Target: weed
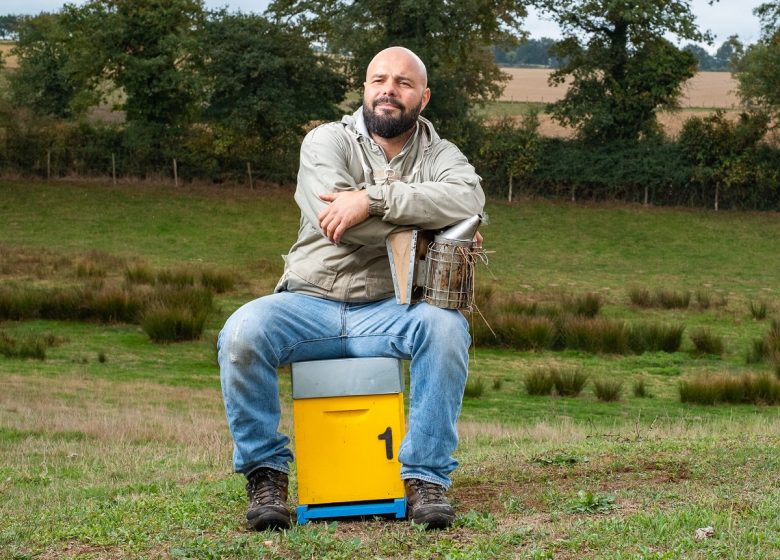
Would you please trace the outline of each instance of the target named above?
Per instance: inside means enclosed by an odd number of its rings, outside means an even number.
[[[751,300],[748,305],[750,313],[754,320],[763,320],[767,318],[768,308],[767,303],[762,301],[756,302]]]
[[[506,493],[502,493],[500,497],[500,501],[506,513],[518,513],[522,511],[522,500],[518,497],[514,495]]]
[[[603,299],[601,295],[596,293],[587,293],[587,294],[575,296],[563,296],[562,301],[562,307],[565,312],[571,315],[583,317],[592,318],[599,314],[603,303]]]
[[[503,380],[499,377],[497,377],[493,379],[492,384],[492,389],[495,391],[500,391],[503,385]]]
[[[551,368],[537,368],[525,375],[524,382],[525,388],[528,394],[535,396],[546,396],[551,394],[554,386],[555,370]]]
[[[611,494],[595,494],[590,491],[586,491],[580,490],[576,498],[568,503],[566,507],[567,513],[583,513],[587,514],[602,513],[616,509],[615,500],[615,496]]]
[[[101,363],[106,363],[107,361],[107,357],[105,352],[104,351],[100,351],[98,354],[98,362]]]
[[[494,531],[497,527],[497,522],[495,517],[489,512],[479,512],[471,510],[466,513],[457,517],[454,524],[457,527],[467,528],[478,531]]]
[[[610,379],[602,379],[598,380],[594,380],[594,392],[598,400],[604,402],[611,402],[619,400],[621,396],[623,387],[623,382],[618,380]]]
[[[724,352],[724,345],[722,337],[715,334],[709,329],[705,327],[700,327],[691,332],[689,336],[694,346],[694,354],[699,355],[708,355],[721,356]]]
[[[485,390],[485,383],[482,377],[476,375],[476,377],[468,379],[464,391],[464,398],[470,398],[475,399],[479,398],[484,394]]]
[[[588,463],[589,461],[588,457],[584,457],[568,454],[554,454],[556,455],[534,457],[531,461],[532,463],[543,466],[548,466],[552,465],[557,466],[572,466],[583,463]]]
[[[576,397],[581,393],[585,386],[589,377],[578,367],[573,367],[569,368],[561,368],[554,371],[553,376],[553,381],[557,394],[564,397]]]

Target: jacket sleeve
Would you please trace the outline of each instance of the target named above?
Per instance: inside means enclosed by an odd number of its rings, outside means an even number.
[[[454,144],[442,139],[435,147],[430,172],[425,173],[432,178],[426,181],[405,183],[398,181],[385,185],[368,185],[367,190],[370,200],[370,213],[381,217],[383,221],[399,225],[413,225],[426,229],[440,229],[482,212],[485,200],[479,177],[467,159]]]
[[[319,225],[318,215],[327,205],[318,195],[327,193],[365,189],[367,184],[356,179],[362,177],[363,171],[358,156],[354,153],[340,124],[330,124],[318,127],[309,132],[302,142],[295,200],[302,212],[303,217],[310,226],[324,235]],[[342,237],[341,244],[368,245],[384,245],[387,235],[400,228],[391,222],[376,216],[370,216],[367,220],[348,229]]]

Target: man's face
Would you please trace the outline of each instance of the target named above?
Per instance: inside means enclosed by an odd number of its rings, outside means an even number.
[[[366,125],[370,133],[389,139],[400,136],[411,129],[416,123],[420,113],[427,103],[430,95],[425,83],[425,76],[421,73],[416,61],[403,52],[386,51],[377,56],[369,66],[364,86],[363,113]]]

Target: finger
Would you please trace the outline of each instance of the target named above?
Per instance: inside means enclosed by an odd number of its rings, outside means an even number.
[[[337,193],[324,193],[319,195],[319,198],[324,201],[330,202],[334,201],[337,197]]]

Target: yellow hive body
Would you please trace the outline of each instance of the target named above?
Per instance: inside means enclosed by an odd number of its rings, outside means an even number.
[[[391,499],[404,497],[404,488],[400,478],[399,447],[405,433],[403,393],[391,394],[312,398],[294,400],[293,406],[298,485],[298,502],[302,504],[318,504]],[[388,444],[391,451],[388,459]]]

